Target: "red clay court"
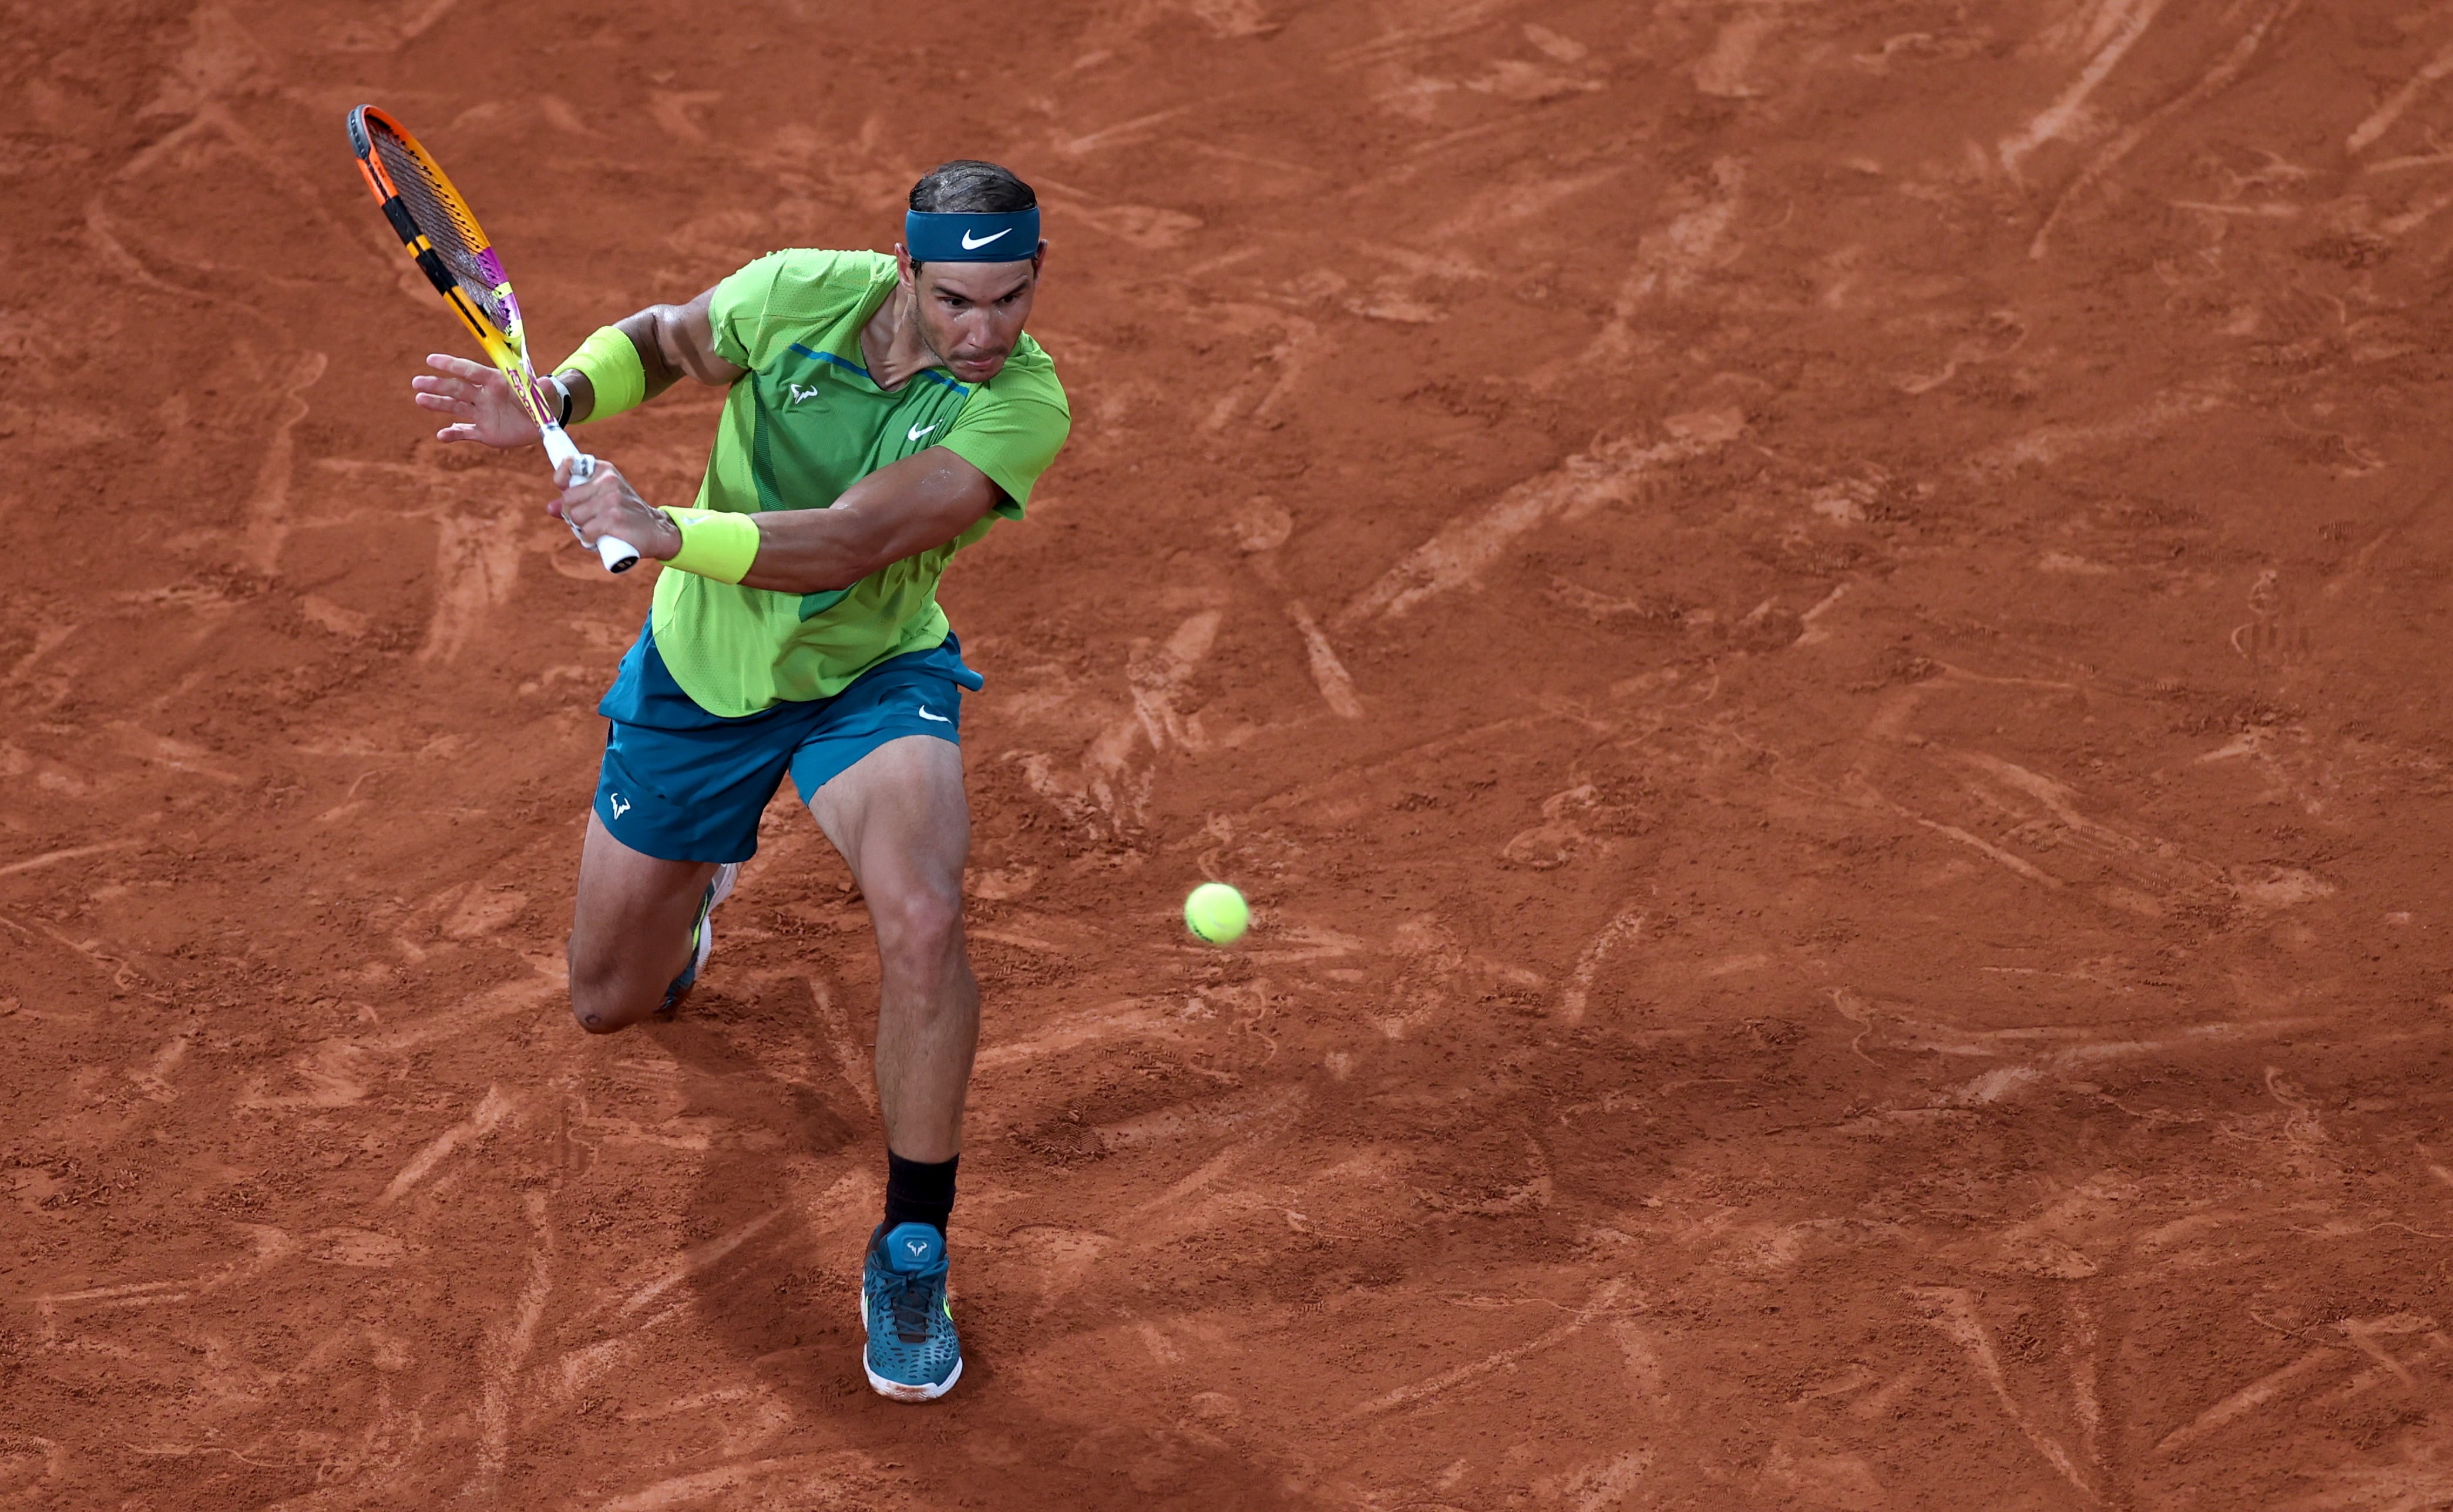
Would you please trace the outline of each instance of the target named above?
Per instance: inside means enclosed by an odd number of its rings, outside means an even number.
[[[2399,1512],[2453,1505],[2453,1021],[2445,669],[2453,499],[2443,480],[2453,282],[2453,13],[2411,0],[1883,0],[1825,4],[1134,0],[1081,5],[481,7],[453,0],[38,7],[0,24],[0,1507],[38,1509],[1165,1509],[2072,1508]],[[779,804],[696,996],[674,1022],[592,1041],[565,1013],[560,938],[603,726],[592,706],[646,608],[651,571],[610,581],[550,518],[541,464],[439,448],[405,394],[425,352],[467,345],[366,199],[341,124],[366,99],[399,111],[469,191],[557,359],[593,327],[787,245],[885,247],[915,173],[955,154],[1007,161],[1039,187],[1055,248],[1035,326],[1071,388],[1075,437],[1032,505],[952,569],[946,603],[988,689],[971,702],[972,945],[989,1004],[953,1243],[967,1378],[939,1407],[891,1405],[862,1385],[855,1274],[883,1168],[866,1068],[876,969],[864,908],[808,816]],[[579,433],[662,503],[688,502],[715,408],[686,395]],[[1258,921],[1233,951],[1189,942],[1177,905],[1205,875],[1239,883]]]

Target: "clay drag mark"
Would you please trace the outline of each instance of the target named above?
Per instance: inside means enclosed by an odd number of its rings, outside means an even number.
[[[2453,21],[2420,8],[2132,1],[1845,7],[1179,3],[848,17],[838,8],[629,8],[584,26],[451,5],[14,12],[0,50],[3,524],[19,553],[0,616],[0,1505],[52,1508],[1476,1507],[2419,1507],[2445,1500],[2453,1352],[2444,900],[2446,495],[2437,482]],[[362,203],[335,123],[361,98],[390,102],[453,152],[560,353],[604,315],[686,293],[772,246],[876,243],[915,169],[960,151],[1008,159],[1042,185],[1058,250],[1039,324],[1074,390],[1078,436],[1023,524],[968,553],[947,595],[975,664],[973,946],[990,1004],[956,1234],[967,1379],[939,1410],[883,1404],[858,1380],[853,1270],[880,1195],[867,1063],[875,978],[862,906],[806,818],[779,806],[687,1015],[605,1042],[566,1022],[558,935],[601,730],[591,707],[650,590],[606,577],[546,518],[533,458],[471,458],[424,442],[398,388],[448,327]],[[684,400],[589,431],[654,498],[686,496],[714,411]],[[1236,952],[1193,948],[1173,904],[1209,875],[1246,885],[1260,922]],[[912,105],[958,87],[972,128]]]

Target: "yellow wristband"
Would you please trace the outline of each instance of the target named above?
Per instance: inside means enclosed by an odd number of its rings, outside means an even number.
[[[588,379],[594,394],[589,420],[604,419],[635,408],[645,401],[646,374],[637,349],[628,335],[612,326],[602,327],[554,370],[575,369]]]
[[[670,567],[730,584],[739,584],[753,566],[760,545],[760,533],[753,516],[742,513],[688,508],[668,508],[663,511],[678,529],[682,540],[680,550],[666,564]]]

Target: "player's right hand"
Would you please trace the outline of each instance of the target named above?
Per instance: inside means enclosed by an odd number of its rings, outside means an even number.
[[[490,366],[442,353],[429,354],[427,365],[442,376],[421,374],[412,378],[413,401],[423,408],[455,418],[435,434],[442,442],[476,441],[496,448],[510,449],[537,443],[539,431],[501,373]]]
[[[592,473],[586,482],[571,482],[572,463],[558,464],[554,479],[565,492],[547,506],[548,512],[567,522],[583,545],[593,547],[600,538],[608,535],[631,545],[642,556],[669,561],[681,548],[680,533],[667,515],[646,504],[613,465],[601,457],[594,459]]]

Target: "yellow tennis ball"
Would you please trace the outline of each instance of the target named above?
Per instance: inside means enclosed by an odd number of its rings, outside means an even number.
[[[1185,904],[1186,924],[1192,934],[1210,944],[1223,945],[1234,943],[1246,932],[1249,920],[1249,907],[1239,890],[1224,883],[1207,882],[1192,889]]]

